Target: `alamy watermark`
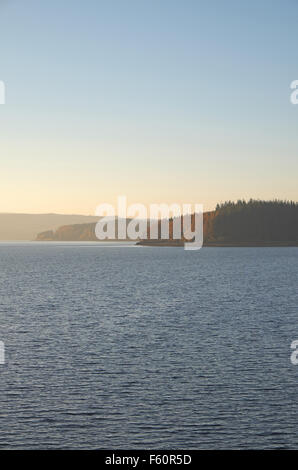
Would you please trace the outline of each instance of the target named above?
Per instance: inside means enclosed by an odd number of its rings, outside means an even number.
[[[4,105],[5,103],[6,96],[6,92],[5,83],[4,82],[0,80],[0,105]]]
[[[297,105],[298,103],[298,80],[293,80],[290,86],[290,88],[293,90],[290,97],[290,100],[292,104]]]
[[[96,216],[100,216],[101,218],[96,225],[95,230],[96,237],[100,240],[134,240],[167,241],[171,242],[176,241],[183,243],[186,250],[197,250],[201,248],[203,244],[203,204],[181,204],[175,203],[170,205],[166,204],[150,204],[148,209],[144,204],[136,203],[128,206],[126,196],[118,196],[117,208],[110,204],[104,203],[99,205],[96,210]]]
[[[291,363],[294,365],[298,365],[298,340],[296,340],[291,343],[291,348],[293,351],[291,355]]]
[[[3,341],[0,341],[0,365],[6,364],[5,363],[5,346]]]

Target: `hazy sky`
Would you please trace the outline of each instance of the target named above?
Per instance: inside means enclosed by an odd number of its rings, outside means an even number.
[[[97,204],[104,202],[114,203],[118,195],[127,194],[129,202],[196,202],[211,210],[218,201],[242,198],[286,198],[298,200],[298,107],[290,103],[290,83],[298,77],[298,0],[292,0],[204,0],[0,0],[0,79],[6,83],[6,106],[0,106],[0,212],[49,212],[93,214]]]

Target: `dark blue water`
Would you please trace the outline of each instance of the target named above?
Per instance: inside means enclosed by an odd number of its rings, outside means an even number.
[[[6,344],[6,364],[0,366],[0,448],[46,449],[51,448],[132,448],[183,449],[260,448],[298,448],[297,413],[298,367],[290,363],[290,343],[298,338],[298,248],[205,248],[200,251],[185,252],[182,248],[101,247],[97,245],[0,244],[0,339]]]

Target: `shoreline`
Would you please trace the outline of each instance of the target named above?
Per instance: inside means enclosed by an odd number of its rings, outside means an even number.
[[[298,242],[283,242],[274,241],[270,242],[209,242],[203,243],[203,247],[233,247],[237,248],[242,247],[298,247]],[[185,243],[180,241],[176,242],[172,242],[168,241],[163,242],[159,240],[155,242],[153,241],[142,241],[135,243],[140,246],[167,247],[183,247]]]
[[[67,244],[71,243],[73,244],[88,243],[96,245],[117,244],[139,246],[148,247],[184,247],[185,242],[180,240],[176,241],[163,240],[152,241],[144,240],[140,241],[132,240],[0,240],[0,244],[14,244],[23,243],[28,244],[32,243],[37,244]],[[209,247],[207,248],[218,247],[234,248],[245,247],[298,247],[298,242],[280,242],[277,241],[273,242],[209,242],[203,243],[203,247]]]

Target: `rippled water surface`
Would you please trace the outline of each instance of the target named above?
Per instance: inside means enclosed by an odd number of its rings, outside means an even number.
[[[200,251],[185,252],[182,248],[105,247],[94,244],[1,244],[0,248],[0,338],[6,345],[6,364],[0,366],[0,448],[88,448],[204,449],[225,448],[298,448],[298,415],[297,411],[298,367],[290,364],[291,342],[298,339],[298,248],[205,248]]]

